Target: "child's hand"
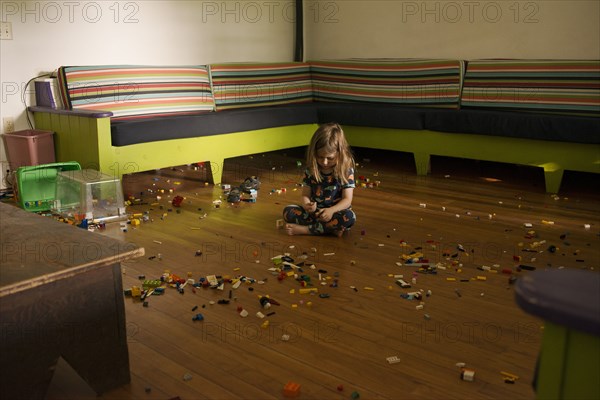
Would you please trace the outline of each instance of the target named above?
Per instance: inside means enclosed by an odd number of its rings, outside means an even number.
[[[323,222],[328,222],[332,219],[333,215],[333,212],[328,208],[322,208],[316,213],[317,219]]]
[[[304,203],[304,208],[306,211],[310,213],[314,213],[316,211],[317,207],[315,202],[310,202],[305,204]]]

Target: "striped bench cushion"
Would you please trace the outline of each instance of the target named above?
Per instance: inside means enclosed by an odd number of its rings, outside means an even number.
[[[63,100],[69,109],[94,110],[104,110],[113,112],[112,120],[125,120],[159,116],[183,115],[214,111],[214,100],[211,92],[207,66],[157,66],[111,65],[109,66],[69,66],[59,68],[59,81]]]
[[[600,116],[600,60],[474,60],[467,63],[461,105],[465,108],[493,109],[579,114]]]
[[[236,108],[279,105],[287,104],[312,102],[312,87],[309,68],[308,64],[297,62],[281,63],[237,63],[215,64],[210,65],[212,87],[217,111]]]
[[[463,65],[462,61],[456,60],[385,59],[355,59],[349,60],[314,61],[309,62],[313,81],[313,93],[315,101],[335,101],[356,102],[389,103],[408,106],[418,106],[458,108]]]

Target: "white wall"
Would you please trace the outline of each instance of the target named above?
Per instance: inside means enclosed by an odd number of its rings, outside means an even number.
[[[21,100],[24,93],[29,105],[33,94],[30,87],[26,92],[25,85],[28,80],[44,72],[51,72],[63,65],[136,64],[205,64],[217,62],[252,61],[293,61],[295,9],[293,0],[258,1],[161,1],[147,0],[125,1],[59,1],[1,1],[1,21],[12,23],[13,40],[0,40],[0,81],[1,85],[0,122],[5,117],[14,117],[16,130],[29,129],[24,106]],[[2,182],[7,165],[2,143],[0,153],[0,178]],[[1,124],[2,134],[5,127]]]
[[[305,0],[306,59],[345,58],[357,57],[446,58],[470,59],[481,58],[519,58],[600,59],[600,0],[546,0],[524,1],[519,0],[393,1],[380,0],[364,1],[343,0],[331,1]]]

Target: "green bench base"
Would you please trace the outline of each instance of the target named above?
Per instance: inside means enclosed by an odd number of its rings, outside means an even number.
[[[430,168],[430,156],[435,155],[525,165],[544,168],[546,191],[550,193],[558,193],[564,170],[600,173],[600,145],[535,140],[496,136],[436,132],[425,130],[402,130],[349,126],[345,126],[344,130],[351,145],[361,147],[408,152],[413,153],[418,175],[426,175]]]
[[[153,142],[117,147],[111,145],[110,118],[93,118],[71,115],[35,112],[35,123],[38,128],[55,131],[55,147],[57,160],[76,161],[84,168],[95,169],[107,174],[118,177],[127,174],[201,162],[210,162],[213,184],[221,183],[224,159],[308,145],[312,135],[317,128],[317,124],[311,124],[271,128],[244,132]]]
[[[119,177],[126,174],[206,161],[210,161],[213,183],[220,183],[224,159],[307,145],[318,124],[309,124],[271,128],[252,131],[146,143],[117,147],[111,146],[110,117],[101,118],[40,112],[34,112],[36,128],[55,131],[56,160],[60,162],[76,161],[84,168],[93,168],[107,174]],[[353,147],[360,147],[408,152],[414,154],[417,175],[426,175],[429,171],[430,156],[435,155],[526,165],[544,168],[546,192],[558,194],[564,170],[600,173],[600,145],[534,140],[495,136],[437,132],[425,130],[409,130],[343,126],[349,142]]]

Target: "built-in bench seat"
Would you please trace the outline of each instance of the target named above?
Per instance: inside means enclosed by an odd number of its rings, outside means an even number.
[[[119,147],[149,142],[227,134],[236,132],[253,131],[276,127],[292,126],[306,124],[317,124],[317,108],[311,103],[306,104],[300,104],[264,107],[257,107],[229,110],[223,113],[217,112],[185,116],[166,117],[158,119],[152,118],[140,120],[116,122],[111,124],[111,135],[112,145]]]
[[[356,146],[412,152],[415,159],[417,173],[423,175],[429,172],[431,155],[449,156],[534,166],[544,168],[546,191],[553,193],[558,192],[564,170],[600,173],[600,62],[575,60],[476,60],[464,62],[449,60],[347,60],[314,63],[313,80],[316,99],[351,102],[349,106],[334,105],[327,112],[319,110],[320,117],[344,124],[349,141]],[[389,104],[398,104],[414,108],[405,110],[421,124],[411,128],[393,124],[402,117],[392,117],[379,125],[361,118],[364,114],[376,115],[377,109],[383,117],[390,111]],[[363,108],[366,104],[385,104],[371,110]]]
[[[600,63],[596,61],[560,61],[477,60],[466,62],[458,60],[414,60],[379,59],[363,60],[312,61],[305,63],[230,63],[205,66],[112,66],[60,67],[59,72],[64,102],[70,110],[52,110],[32,106],[37,128],[55,130],[57,159],[61,161],[78,161],[80,165],[116,175],[210,160],[215,183],[220,181],[223,162],[226,158],[306,145],[318,124],[333,121],[343,124],[351,145],[410,152],[414,154],[418,174],[428,174],[430,155],[439,155],[523,164],[545,168],[547,192],[558,192],[563,170],[600,172]]]

